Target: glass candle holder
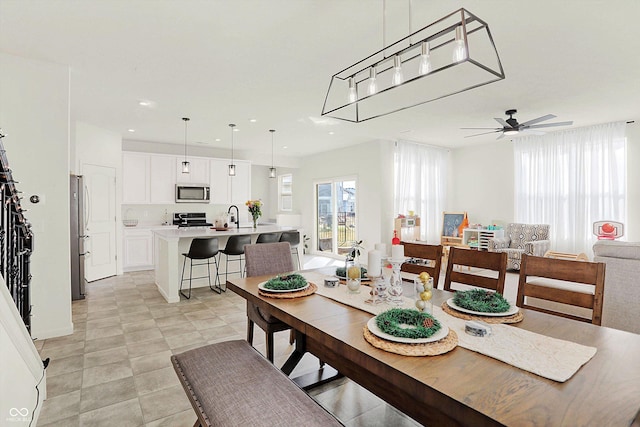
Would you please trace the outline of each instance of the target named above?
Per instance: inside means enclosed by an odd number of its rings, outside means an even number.
[[[361,278],[361,268],[359,264],[356,260],[348,260],[345,264],[346,285],[348,293],[356,294],[360,292]]]

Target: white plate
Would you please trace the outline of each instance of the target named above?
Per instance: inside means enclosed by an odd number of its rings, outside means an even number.
[[[411,339],[411,338],[396,337],[388,334],[379,329],[376,322],[376,317],[373,317],[368,321],[367,326],[370,332],[379,337],[386,340],[395,342],[404,343],[416,344],[434,342],[442,339],[446,337],[449,332],[449,328],[440,321],[441,329],[430,337],[426,338]]]
[[[307,289],[309,286],[309,282],[307,281],[306,285],[303,287],[295,289],[285,290],[277,290],[266,288],[265,285],[268,282],[266,281],[259,284],[258,283],[258,288],[263,291],[265,292],[274,293],[284,293],[295,292]]]
[[[519,309],[516,305],[511,305],[510,309],[506,312],[496,313],[480,312],[467,309],[458,306],[454,303],[453,298],[447,300],[448,306],[456,310],[464,313],[482,316],[493,317],[499,317],[510,316],[518,313]]]

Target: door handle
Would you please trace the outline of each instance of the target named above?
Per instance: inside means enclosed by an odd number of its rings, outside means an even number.
[[[85,204],[86,214],[84,218],[84,222],[85,222],[84,226],[85,230],[89,231],[88,226],[89,218],[91,211],[91,201],[89,193],[88,187],[85,183],[84,187],[86,204],[85,202]]]

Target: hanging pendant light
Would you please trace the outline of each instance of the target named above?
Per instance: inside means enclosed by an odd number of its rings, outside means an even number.
[[[348,92],[348,101],[351,103],[357,101],[357,92],[355,84],[354,78],[350,78],[348,83],[349,87]]]
[[[274,135],[275,131],[276,130],[272,129],[268,131],[271,133],[272,151],[272,159],[271,166],[269,169],[269,178],[276,178],[276,169],[274,166]]]
[[[465,42],[463,35],[463,28],[461,25],[456,27],[455,34],[455,38],[452,58],[455,63],[464,61],[467,57],[467,52]]]
[[[369,77],[368,92],[367,90],[368,95],[374,95],[377,91],[377,84],[376,80],[377,76],[377,70],[375,66],[372,66],[370,70]]]
[[[430,49],[429,42],[423,41],[421,45],[421,58],[419,68],[419,74],[424,75],[428,74],[431,70],[430,53]]]
[[[182,174],[186,174],[190,173],[189,168],[190,168],[190,164],[187,160],[187,124],[190,119],[187,117],[183,117],[182,120],[184,121],[185,125],[185,133],[184,154],[184,160],[182,163]]]
[[[228,175],[231,176],[235,176],[236,174],[236,170],[234,162],[234,147],[233,140],[234,142],[233,136],[234,132],[235,124],[228,124],[231,129],[231,164],[229,164],[228,169]]]
[[[402,84],[403,80],[402,67],[401,63],[401,59],[399,55],[395,55],[394,58],[394,71],[392,80],[392,84],[396,86]]]

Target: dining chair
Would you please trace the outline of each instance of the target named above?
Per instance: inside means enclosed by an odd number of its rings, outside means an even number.
[[[439,281],[443,252],[443,245],[436,245],[402,242],[401,243],[404,247],[404,253],[406,257],[413,258],[418,258],[417,262],[406,262],[401,265],[401,270],[409,273],[418,274],[426,271],[434,279],[433,287],[437,288]],[[429,264],[426,264],[422,261],[429,261]]]
[[[290,246],[288,242],[278,242],[274,243],[265,243],[249,245],[245,245],[245,260],[247,277],[267,275],[274,275],[293,271],[294,269]],[[248,319],[247,332],[247,343],[253,344],[254,324],[258,326],[266,332],[266,357],[272,363],[274,359],[274,333],[290,329],[290,326],[260,308],[247,300],[247,315]]]
[[[209,287],[213,290],[220,294],[222,290],[220,283],[218,268],[218,264],[216,256],[219,252],[219,247],[218,238],[194,238],[191,242],[188,252],[182,254],[184,257],[183,266],[180,284],[179,293],[189,300],[190,298],[193,279],[199,279],[207,277],[209,282]],[[207,265],[207,276],[193,277],[193,267],[200,265]],[[211,285],[211,281],[210,260],[213,259],[215,267],[215,273],[214,286]],[[188,258],[190,262],[190,271],[188,279],[184,278],[186,263]],[[186,295],[182,290],[183,282],[189,280],[189,291]],[[201,262],[194,263],[193,260],[201,260]]]
[[[285,231],[281,233],[279,241],[282,242],[288,242],[290,245],[292,255],[295,253],[296,264],[298,265],[298,269],[300,269],[298,247],[300,243],[300,233],[297,231]]]
[[[507,254],[503,252],[493,252],[481,251],[456,247],[450,247],[449,258],[445,277],[444,290],[451,291],[453,290],[451,286],[452,282],[493,290],[503,295],[506,275],[507,258]],[[471,270],[467,272],[458,271],[454,271],[454,265],[465,266],[484,270],[476,273]],[[487,271],[491,272],[489,275]]]
[[[598,325],[601,325],[604,293],[605,269],[605,263],[561,259],[533,256],[524,254],[522,258],[516,303],[518,307],[529,309]]]
[[[245,246],[251,243],[251,235],[231,235],[228,239],[224,249],[223,248],[220,252],[226,255],[225,274],[225,282],[227,279],[229,273],[240,273],[240,276],[243,277],[244,271],[242,264],[244,257],[244,250]],[[229,261],[234,262],[239,262],[239,271],[229,271]]]
[[[259,234],[256,240],[256,243],[271,243],[278,242],[280,237],[280,234],[276,232],[272,233],[263,233]]]

